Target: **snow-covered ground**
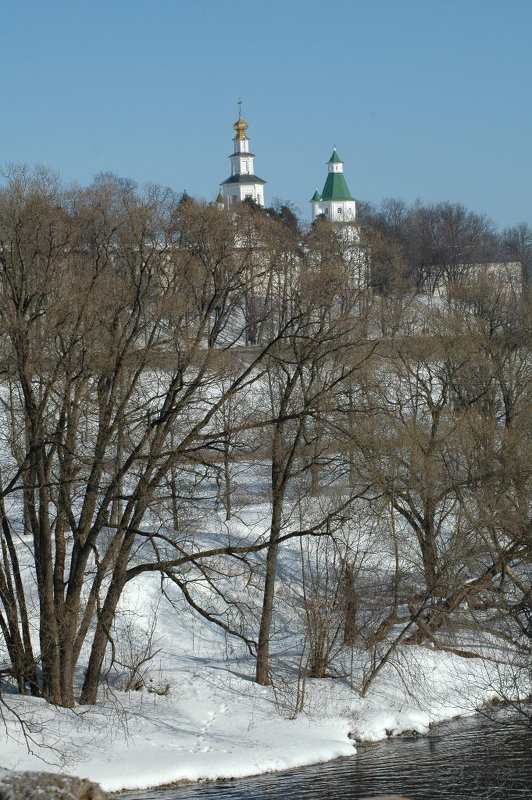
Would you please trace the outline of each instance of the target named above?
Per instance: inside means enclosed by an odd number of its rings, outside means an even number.
[[[431,723],[471,711],[475,704],[491,695],[486,666],[477,661],[417,647],[407,647],[400,653],[401,669],[397,670],[397,660],[379,674],[366,698],[362,699],[344,678],[305,681],[304,687],[305,711],[295,716],[298,680],[279,677],[275,688],[257,686],[253,681],[254,663],[239,644],[194,615],[178,599],[175,608],[166,603],[159,605],[154,643],[159,651],[149,666],[148,688],[124,693],[116,682],[96,707],[79,707],[73,711],[48,706],[44,701],[12,695],[3,698],[29,726],[29,739],[25,738],[18,720],[0,705],[5,727],[0,736],[0,766],[12,770],[61,770],[98,781],[106,790],[138,789],[176,781],[238,777],[318,762],[353,754],[356,738],[375,740],[410,730],[425,732]],[[156,597],[158,582],[153,576],[135,585],[126,601],[129,608],[140,621]],[[353,664],[353,675],[356,680],[358,664]]]
[[[122,599],[116,636],[117,659],[124,667],[105,676],[98,705],[71,710],[52,707],[42,700],[5,693],[0,703],[0,769],[61,771],[98,781],[105,790],[138,789],[180,781],[240,777],[315,763],[354,754],[357,739],[374,741],[406,731],[426,732],[432,723],[467,713],[494,695],[499,676],[484,662],[422,647],[398,647],[363,699],[358,693],[371,656],[367,651],[341,653],[335,664],[336,678],[306,680],[299,675],[303,621],[301,602],[301,549],[297,538],[284,543],[278,577],[274,640],[274,685],[266,688],[254,683],[255,662],[243,643],[193,612],[173,585],[166,588],[172,602],[160,597],[160,578],[148,574],[130,583]],[[242,507],[228,528],[220,515],[199,513],[194,525],[200,543],[212,546],[227,541],[256,541],[268,531],[269,504],[256,502]],[[247,582],[248,573],[244,570],[241,577],[218,578],[229,601],[246,587],[246,617],[243,621],[230,605],[226,610],[235,615],[230,624],[250,635],[257,630],[262,578]],[[377,536],[374,553],[364,539],[357,547],[357,523],[353,517],[353,548],[363,554],[360,577],[382,573],[386,578],[389,560]],[[127,691],[128,665],[139,660],[150,637],[154,657],[144,665],[144,688]],[[195,579],[195,593],[209,608],[216,611],[216,603],[205,584]],[[20,551],[27,573],[31,573],[31,543],[25,537]],[[261,472],[256,464],[251,475],[255,481]],[[239,480],[245,489],[245,464]]]

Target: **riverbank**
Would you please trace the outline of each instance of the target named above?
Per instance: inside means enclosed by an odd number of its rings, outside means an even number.
[[[532,778],[532,730],[515,714],[508,716],[504,711],[493,719],[477,715],[437,725],[426,735],[411,737],[397,737],[362,747],[354,757],[338,759],[330,763],[293,769],[285,772],[230,781],[172,786],[153,790],[131,792],[123,795],[125,800],[209,800],[220,793],[228,800],[261,800],[265,797],[281,800],[287,796],[296,800],[327,800],[331,797],[341,797],[345,800],[359,800],[363,797],[401,796],[419,800],[484,800],[488,797],[494,800],[523,800],[529,797]]]
[[[254,661],[233,641],[180,606],[158,608],[156,640],[159,651],[151,663],[146,689],[124,692],[118,680],[111,680],[96,707],[78,707],[74,711],[51,707],[41,700],[12,695],[3,697],[13,711],[4,708],[4,728],[0,740],[0,764],[4,769],[61,771],[96,781],[107,791],[141,789],[178,782],[243,777],[328,761],[354,752],[354,739],[375,741],[407,731],[426,733],[432,723],[469,713],[493,695],[496,676],[481,659],[463,659],[449,653],[408,646],[379,674],[366,698],[361,698],[346,678],[298,681],[296,674],[297,661],[289,653],[279,662],[274,687],[263,687],[253,683]],[[131,611],[140,618],[157,593],[155,581],[127,600]],[[363,658],[353,664],[353,681],[362,674]],[[305,695],[303,713],[294,714],[302,691]]]

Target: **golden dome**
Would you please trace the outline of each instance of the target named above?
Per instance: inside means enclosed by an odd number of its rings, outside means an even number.
[[[236,132],[235,138],[242,139],[246,139],[247,137],[245,132],[248,127],[248,125],[242,117],[241,113],[239,113],[239,119],[234,123],[233,127]]]

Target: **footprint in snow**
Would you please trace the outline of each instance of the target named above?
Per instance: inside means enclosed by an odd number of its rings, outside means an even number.
[[[204,745],[204,734],[208,733],[209,729],[213,724],[219,714],[226,714],[229,710],[229,706],[223,702],[219,707],[217,711],[209,711],[207,714],[199,731],[196,735],[197,741],[192,752],[208,752],[212,749],[208,746]]]

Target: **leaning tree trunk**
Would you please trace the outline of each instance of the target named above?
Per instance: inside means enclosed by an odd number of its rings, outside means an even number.
[[[99,614],[86,673],[80,697],[80,704],[95,704],[97,700],[98,688],[101,671],[106,649],[110,639],[110,634],[119,601],[126,582],[126,573],[130,551],[135,537],[130,533],[125,535],[113,572],[108,590],[101,610]]]

